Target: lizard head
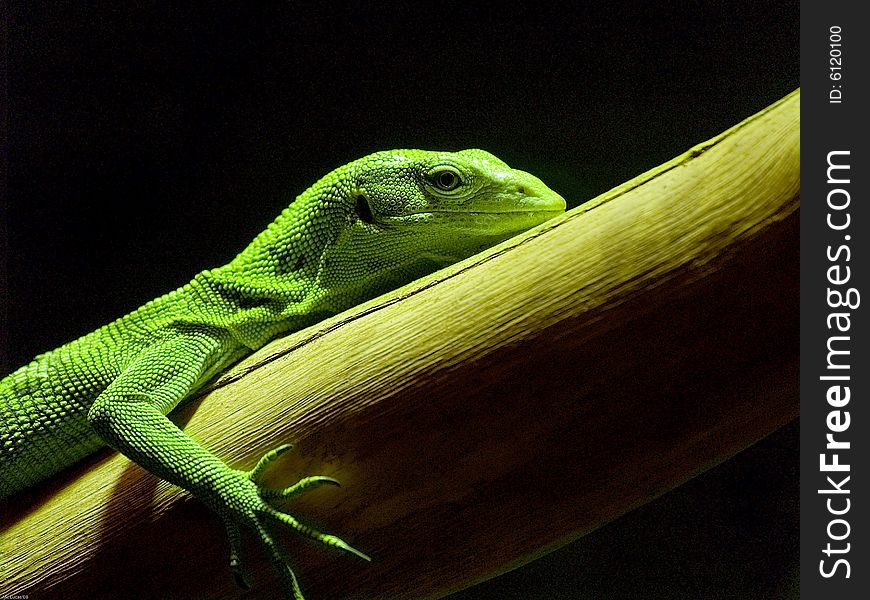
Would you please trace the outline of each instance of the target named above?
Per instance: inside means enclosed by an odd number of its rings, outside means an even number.
[[[317,266],[317,288],[336,301],[336,309],[393,288],[472,255],[564,212],[566,201],[533,175],[510,167],[492,154],[481,150],[450,152],[411,150],[394,150],[375,153],[338,169],[319,182],[303,196],[311,205],[311,231],[328,229]],[[315,217],[330,212],[331,219]]]
[[[452,263],[565,212],[566,201],[533,175],[510,167],[492,154],[476,149],[457,152],[440,152],[413,150],[398,150],[376,153],[356,162],[352,170],[352,223],[347,237],[362,241],[374,235],[384,243],[394,243],[419,256],[426,256],[435,262]]]
[[[297,312],[338,311],[467,257],[564,212],[566,201],[533,175],[511,168],[493,155],[478,149],[452,153],[414,150],[394,150],[372,154],[330,172],[295,200],[227,269],[231,272],[241,272],[250,294],[255,282],[266,281],[266,296],[286,287],[295,302],[305,301],[304,309],[290,305]]]

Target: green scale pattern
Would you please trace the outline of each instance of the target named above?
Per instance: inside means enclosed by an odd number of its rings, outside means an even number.
[[[54,474],[108,444],[154,474],[190,492],[219,514],[227,530],[231,546],[230,565],[238,584],[247,587],[239,560],[242,527],[255,532],[281,575],[288,593],[298,600],[303,594],[284,554],[265,528],[268,521],[281,523],[327,545],[368,558],[338,538],[309,528],[267,502],[291,497],[313,487],[338,483],[327,477],[312,475],[281,491],[264,487],[260,479],[267,465],[291,446],[283,445],[266,454],[251,471],[234,470],[178,429],[166,415],[216,374],[276,336],[295,331],[475,253],[565,211],[565,201],[534,176],[510,167],[482,149],[451,152],[395,150],[375,153],[332,171],[303,193],[241,253],[228,265],[199,273],[188,284],[87,335],[47,353],[0,380],[0,498],[10,496]]]

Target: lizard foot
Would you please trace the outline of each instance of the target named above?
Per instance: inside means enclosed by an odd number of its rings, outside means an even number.
[[[230,569],[238,586],[247,590],[250,586],[242,568],[240,524],[244,524],[254,531],[266,549],[271,562],[277,569],[294,600],[304,600],[297,578],[284,551],[273,539],[264,526],[264,522],[271,520],[289,527],[305,536],[368,561],[370,557],[335,536],[323,533],[300,522],[292,516],[273,507],[266,500],[281,500],[294,497],[305,491],[324,485],[340,485],[335,479],[324,476],[307,477],[288,487],[281,489],[267,487],[262,484],[262,477],[270,463],[293,447],[287,443],[266,453],[251,471],[231,470],[231,480],[222,490],[219,510],[227,530],[230,547]]]

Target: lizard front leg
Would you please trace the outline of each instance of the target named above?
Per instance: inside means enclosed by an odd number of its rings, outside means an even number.
[[[89,423],[106,443],[154,474],[190,492],[218,513],[227,528],[230,544],[230,565],[237,584],[247,587],[239,562],[240,528],[245,526],[257,535],[294,599],[299,600],[303,597],[297,580],[282,550],[273,540],[265,526],[268,521],[276,521],[325,544],[354,554],[368,560],[367,556],[353,548],[337,537],[324,534],[300,523],[293,517],[272,507],[266,500],[287,498],[319,485],[338,483],[329,477],[309,477],[281,491],[263,487],[260,478],[267,465],[290,447],[286,445],[267,453],[250,472],[231,468],[180,430],[166,416],[193,388],[223,349],[219,339],[199,334],[177,337],[162,342],[146,350],[95,400],[88,413]]]

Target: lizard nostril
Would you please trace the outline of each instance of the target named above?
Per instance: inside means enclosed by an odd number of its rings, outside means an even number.
[[[517,189],[520,194],[525,194],[525,190],[524,186],[520,185]]]

